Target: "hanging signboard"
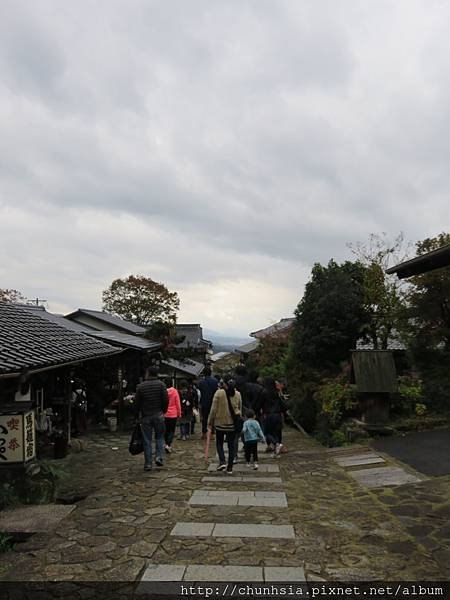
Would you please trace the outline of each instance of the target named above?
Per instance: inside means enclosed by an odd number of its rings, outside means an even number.
[[[10,414],[0,414],[0,467],[2,464],[23,463],[35,458],[36,449],[34,414],[33,410],[24,413]]]

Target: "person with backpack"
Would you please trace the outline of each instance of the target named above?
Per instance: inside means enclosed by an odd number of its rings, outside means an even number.
[[[157,467],[163,467],[164,437],[165,430],[164,415],[168,409],[169,400],[166,386],[162,381],[158,379],[158,371],[156,367],[149,367],[146,372],[146,379],[141,383],[137,385],[135,397],[135,415],[137,419],[141,419],[141,425],[144,449],[144,471],[151,471],[153,466],[152,457],[152,443],[153,433],[155,436],[155,463]]]
[[[242,401],[240,393],[235,388],[234,381],[229,375],[222,379],[221,387],[214,395],[210,412],[207,424],[209,432],[215,429],[216,435],[216,447],[219,460],[218,471],[226,470],[227,474],[232,475],[235,452],[236,431],[240,429],[240,425],[242,412]],[[228,461],[225,460],[224,445],[225,440],[228,448]]]

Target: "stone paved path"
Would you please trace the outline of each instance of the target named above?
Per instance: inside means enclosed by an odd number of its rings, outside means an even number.
[[[299,568],[308,581],[381,579],[386,580],[449,579],[450,547],[450,476],[432,478],[396,486],[366,487],[353,478],[354,467],[344,468],[335,461],[336,456],[294,430],[286,430],[285,442],[290,451],[276,461],[264,461],[265,465],[279,467],[279,472],[250,471],[244,466],[232,477],[211,473],[203,458],[202,444],[198,438],[176,443],[176,450],[167,460],[163,470],[144,473],[142,456],[132,457],[127,452],[128,436],[106,434],[93,436],[87,451],[65,459],[72,476],[65,482],[61,495],[67,502],[77,496],[76,509],[49,534],[37,534],[2,557],[0,579],[7,580],[141,581],[149,565],[177,565],[184,577],[189,576],[185,566],[194,564],[213,567],[256,567],[262,578],[268,568]],[[233,505],[195,505],[189,502],[196,493],[198,498],[207,491],[250,492],[276,492],[286,494],[288,507]],[[249,526],[292,527],[293,537],[264,539],[243,537]],[[190,523],[196,532],[204,525],[208,532],[198,537],[172,535],[177,523]],[[211,536],[216,526],[233,526],[237,535]],[[399,467],[386,456],[385,467],[369,464],[367,468]]]

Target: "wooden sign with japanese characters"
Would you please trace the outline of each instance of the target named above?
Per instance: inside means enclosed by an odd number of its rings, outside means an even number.
[[[35,458],[35,435],[34,412],[29,410],[28,412],[15,414],[0,414],[0,464],[23,463]]]

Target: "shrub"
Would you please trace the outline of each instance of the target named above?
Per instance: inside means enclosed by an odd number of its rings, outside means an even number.
[[[321,415],[325,418],[329,425],[330,429],[337,429],[341,424],[344,418],[356,408],[357,404],[356,394],[353,387],[348,383],[342,381],[342,376],[338,376],[337,378],[324,380],[323,384],[319,386],[314,396],[315,400],[318,405],[318,409]]]
[[[415,413],[417,416],[421,416],[425,415],[427,411],[427,407],[425,404],[421,403],[417,403],[415,406]]]
[[[347,437],[345,433],[339,430],[332,432],[330,440],[330,446],[333,447],[344,446],[347,441]]]
[[[412,414],[414,411],[415,404],[422,399],[423,391],[423,387],[422,380],[413,374],[404,374],[398,378],[398,393],[391,396],[391,408],[394,413],[403,414]]]

